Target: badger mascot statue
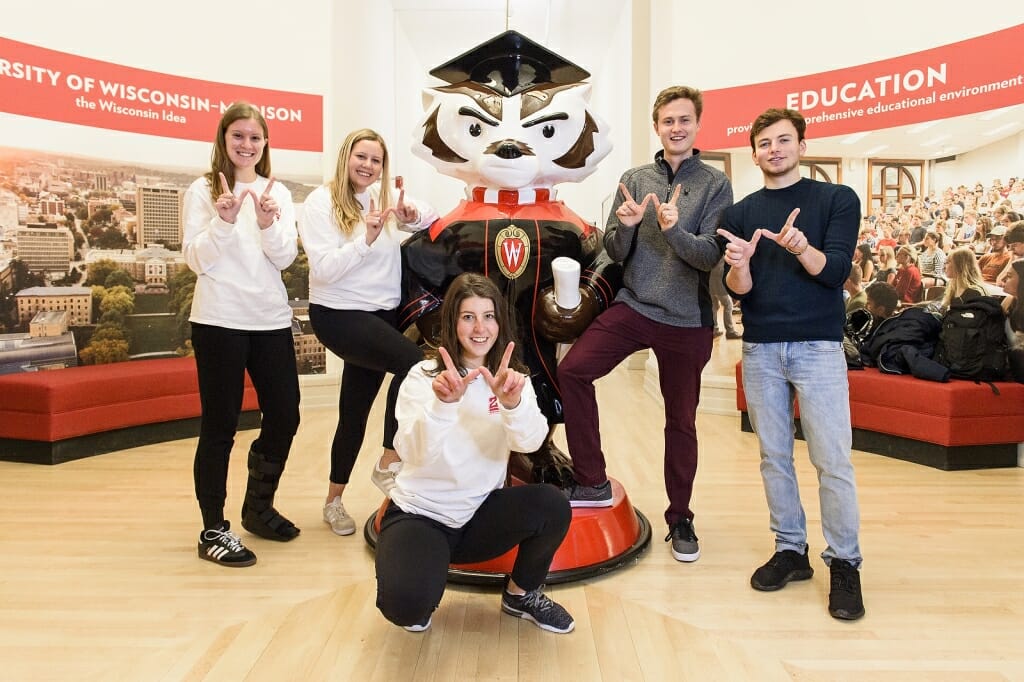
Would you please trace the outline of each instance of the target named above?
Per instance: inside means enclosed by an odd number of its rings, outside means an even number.
[[[573,341],[597,314],[610,305],[621,282],[621,267],[604,257],[599,231],[555,198],[554,184],[587,178],[611,149],[607,126],[587,108],[591,85],[582,81],[591,74],[514,31],[505,32],[429,72],[449,84],[424,90],[425,113],[412,151],[445,174],[465,181],[467,198],[429,228],[416,234],[403,245],[403,286],[402,329],[414,324],[431,344],[436,338],[434,326],[447,286],[458,274],[469,271],[485,274],[496,283],[513,311],[519,327],[518,345],[529,368],[540,406],[552,428],[564,420],[556,372],[557,344]],[[571,475],[568,458],[552,444],[550,430],[547,442],[539,451],[514,458],[512,472],[523,480],[567,484]],[[579,281],[572,281],[570,295],[554,300],[552,264],[557,258],[556,269],[578,263]]]

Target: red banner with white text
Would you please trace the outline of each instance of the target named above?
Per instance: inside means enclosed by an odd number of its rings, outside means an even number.
[[[770,107],[799,109],[808,121],[808,138],[820,138],[888,128],[986,111],[1024,102],[1024,23],[1004,30],[912,54],[853,67],[771,82],[705,91],[699,148],[712,150],[749,146],[750,125],[759,114]]]
[[[107,129],[173,138],[211,142],[222,113],[233,101],[247,100],[260,109],[268,123],[272,148],[319,152],[323,149],[323,105],[321,96],[206,81],[153,72],[55,51],[0,37],[0,112]]]

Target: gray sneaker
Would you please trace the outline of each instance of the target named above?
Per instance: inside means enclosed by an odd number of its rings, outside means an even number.
[[[606,481],[598,486],[586,486],[574,482],[571,486],[563,490],[569,501],[571,507],[605,507],[612,506],[613,502],[613,495],[610,481]]]
[[[354,520],[348,515],[339,495],[330,502],[325,505],[323,511],[323,521],[329,525],[334,533],[341,536],[351,535],[355,533],[356,527]]]
[[[692,521],[683,517],[673,526],[665,539],[667,541],[671,539],[671,549],[673,557],[679,562],[694,562],[699,558],[700,554],[698,539],[695,533]]]
[[[381,470],[378,466],[377,462],[374,463],[371,474],[371,482],[387,496],[390,497],[391,490],[395,489],[396,483],[396,476],[402,465],[401,460],[388,465],[387,470]]]

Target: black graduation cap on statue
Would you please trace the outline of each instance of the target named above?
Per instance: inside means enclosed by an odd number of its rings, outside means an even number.
[[[542,84],[566,84],[577,83],[590,76],[589,72],[511,29],[475,47],[444,64],[431,70],[430,74],[452,84],[469,80],[480,84],[505,97],[523,92]]]

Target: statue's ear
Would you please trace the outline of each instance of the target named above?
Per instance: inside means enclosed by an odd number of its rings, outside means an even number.
[[[428,111],[432,103],[436,96],[436,91],[430,88],[424,88],[421,93],[422,103],[422,107],[424,111]]]

